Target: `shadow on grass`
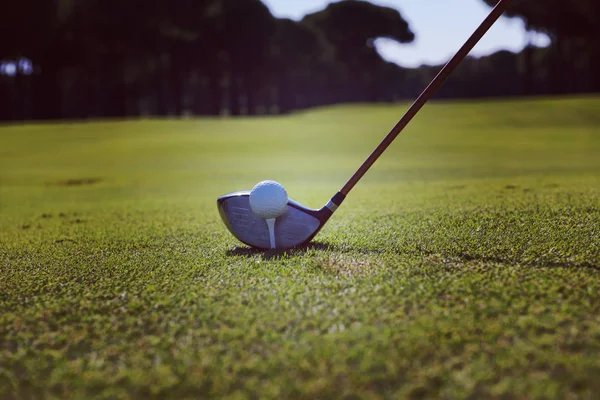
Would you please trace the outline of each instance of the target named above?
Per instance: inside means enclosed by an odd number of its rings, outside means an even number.
[[[254,257],[258,256],[266,260],[277,259],[285,257],[292,257],[298,255],[302,255],[314,250],[321,251],[334,251],[338,249],[333,245],[321,242],[311,242],[291,249],[283,250],[262,250],[249,247],[237,247],[226,252],[226,256],[235,256]]]
[[[455,255],[460,259],[466,262],[471,261],[483,263],[491,263],[511,265],[519,265],[543,268],[579,268],[592,269],[600,271],[600,266],[588,261],[580,262],[558,261],[535,261],[529,262],[516,259],[498,257],[480,256],[473,255],[461,252]]]
[[[457,253],[453,252],[430,252],[421,250],[417,251],[406,250],[404,252],[392,251],[387,250],[389,254],[396,254],[399,258],[408,257],[422,257],[433,256],[458,261],[462,263],[473,262],[487,264],[518,265],[543,268],[581,268],[592,269],[600,271],[600,266],[592,262],[582,262],[576,263],[565,261],[525,261],[518,258],[502,257],[493,257],[461,252]],[[315,250],[319,252],[332,251],[336,252],[360,254],[371,256],[376,256],[385,252],[385,250],[361,249],[343,246],[342,247],[327,243],[316,241],[290,249],[284,250],[262,250],[243,246],[239,246],[226,252],[226,256],[241,256],[249,258],[259,257],[264,260],[274,260],[302,255],[304,255]]]
[[[490,265],[517,266],[524,267],[547,268],[567,268],[565,269],[576,268],[591,269],[600,271],[600,265],[588,261],[578,262],[565,261],[535,260],[531,261],[513,257],[487,256],[466,253],[464,252],[449,252],[445,253],[441,252],[423,252],[419,253],[412,253],[421,257],[434,258],[434,263],[440,264],[453,263],[460,263],[460,265],[465,265],[468,263],[474,263],[482,265],[486,264]]]

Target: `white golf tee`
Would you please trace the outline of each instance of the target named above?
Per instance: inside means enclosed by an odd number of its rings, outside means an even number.
[[[268,228],[269,232],[270,242],[271,249],[276,249],[275,232],[275,224],[276,218],[272,218],[270,219],[266,219],[266,221]]]

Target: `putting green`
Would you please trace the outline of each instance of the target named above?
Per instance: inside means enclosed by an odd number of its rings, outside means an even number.
[[[239,245],[219,220],[215,199],[222,194],[251,187],[263,178],[281,181],[292,198],[308,206],[320,207],[339,189],[402,114],[408,105],[330,107],[283,117],[237,119],[163,120],[0,126],[0,397],[116,398],[141,397],[322,398],[356,394],[361,397],[536,398],[599,397],[600,391],[600,152],[600,98],[581,98],[432,103],[425,107],[363,179],[310,246],[285,253],[256,252]]]

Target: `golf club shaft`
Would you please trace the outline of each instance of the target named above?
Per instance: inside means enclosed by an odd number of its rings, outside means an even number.
[[[482,23],[456,54],[444,67],[416,100],[405,114],[392,129],[340,191],[344,196],[348,194],[356,184],[364,175],[375,162],[425,104],[437,91],[448,77],[456,68],[505,11],[512,0],[500,0],[487,18]]]

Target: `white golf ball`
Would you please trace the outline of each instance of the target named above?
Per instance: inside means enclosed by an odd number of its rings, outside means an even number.
[[[249,199],[251,209],[255,214],[264,219],[271,219],[276,218],[284,212],[288,201],[288,196],[286,191],[282,185],[277,182],[268,180],[258,183],[252,190]]]

